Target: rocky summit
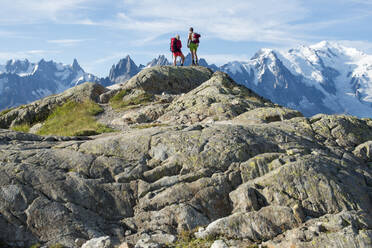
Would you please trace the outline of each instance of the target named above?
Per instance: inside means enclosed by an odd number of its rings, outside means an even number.
[[[372,120],[342,115],[318,115],[306,118],[299,112],[274,104],[233,81],[227,74],[202,67],[157,66],[143,70],[124,84],[108,89],[97,84],[83,84],[59,95],[55,95],[23,106],[0,113],[0,247],[134,247],[138,248],[183,247],[265,247],[269,248],[310,247],[372,247]],[[75,102],[74,109],[61,116],[73,115],[78,105],[88,101],[100,110],[91,112],[93,120],[106,129],[96,133],[84,132],[74,136],[58,136],[53,133],[41,136],[37,131],[48,125],[60,125],[51,121],[67,103]],[[28,133],[14,131],[19,125],[29,125]]]

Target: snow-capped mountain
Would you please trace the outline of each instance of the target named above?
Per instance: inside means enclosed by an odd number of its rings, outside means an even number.
[[[0,110],[11,107],[31,102],[49,95],[59,93],[69,88],[88,81],[91,82],[98,82],[101,80],[90,73],[85,73],[78,63],[75,59],[72,65],[66,65],[50,61],[41,60],[37,63],[32,63],[27,60],[10,60],[4,65],[0,65]]]
[[[261,49],[251,60],[244,62],[231,62],[219,68],[227,73],[235,80],[276,103],[299,110],[308,116],[320,113],[326,113],[330,114],[339,113],[354,115],[361,117],[372,117],[372,56],[359,51],[353,48],[348,48],[332,42],[323,42],[310,46],[302,46],[285,52],[268,49]]]

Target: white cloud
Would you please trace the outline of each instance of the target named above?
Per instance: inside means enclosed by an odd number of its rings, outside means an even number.
[[[225,64],[229,62],[236,61],[246,61],[250,60],[250,57],[252,57],[245,54],[236,55],[238,54],[202,54],[202,57],[210,64],[215,64],[219,66]]]
[[[89,67],[92,67],[96,65],[104,64],[111,61],[123,58],[126,56],[125,53],[121,53],[119,54],[115,54],[111,55],[101,58],[98,59],[88,64]]]
[[[361,4],[372,5],[372,1],[370,0],[348,0],[351,2]]]
[[[74,46],[82,42],[84,42],[88,40],[86,39],[62,39],[60,40],[48,40],[47,42],[52,44],[56,44],[67,47]]]
[[[324,5],[323,1],[316,0],[309,2],[302,0],[232,0],[228,1],[202,0],[197,1],[191,0],[160,0],[108,0],[103,3],[97,0],[2,0],[2,7],[0,11],[0,23],[25,23],[49,20],[61,23],[100,26],[110,29],[116,29],[133,32],[132,40],[138,46],[152,43],[161,36],[181,32],[187,33],[188,27],[192,26],[203,34],[203,39],[207,37],[212,39],[217,38],[230,41],[248,41],[263,42],[281,45],[293,45],[308,40],[319,39],[313,35],[317,30],[324,29],[347,22],[351,18],[362,18],[361,15],[351,15],[347,19],[342,14],[320,21],[313,16]],[[354,3],[359,11],[363,9],[362,6],[369,5],[372,1],[368,0],[329,0],[326,4],[337,7],[337,3]]]
[[[368,0],[330,0],[325,3],[324,1],[316,0],[310,2],[302,0],[250,0],[220,1],[208,0],[190,1],[180,0],[176,2],[169,0],[158,1],[152,0],[135,1],[131,0],[122,0],[122,8],[116,19],[111,20],[104,24],[109,26],[127,30],[132,30],[142,34],[141,41],[152,41],[163,35],[182,31],[186,32],[191,25],[204,34],[203,38],[217,38],[232,41],[247,41],[262,42],[284,46],[291,46],[315,40],[334,39],[334,37],[327,37],[325,30],[341,26],[353,21],[361,22],[370,16],[363,6],[372,2]],[[333,9],[324,9],[324,6],[333,7]]]
[[[3,37],[14,37],[16,34],[15,33],[10,31],[6,31],[0,30],[0,36]]]
[[[62,17],[66,20],[72,17],[76,18],[81,10],[86,9],[85,4],[94,1],[92,0],[24,0],[1,0],[0,17],[0,21],[3,25],[6,24],[28,24],[45,20],[56,20]]]
[[[31,59],[39,59],[49,54],[56,54],[60,53],[60,51],[52,50],[54,51],[48,50],[26,50],[28,51],[9,52],[1,52],[0,50],[0,60],[2,61],[6,61],[10,59],[26,59],[24,58]]]
[[[169,33],[173,33],[182,30],[187,31],[190,26],[194,26],[198,30],[204,33],[208,33],[211,38],[216,37],[221,39],[237,41],[258,41],[283,43],[294,42],[298,41],[300,37],[296,34],[291,34],[286,31],[289,26],[288,23],[298,21],[308,14],[308,11],[304,8],[299,0],[255,0],[247,1],[243,0],[227,1],[201,0],[196,2],[180,0],[175,5],[174,1],[166,0],[161,2],[152,0],[138,1],[131,1],[123,0],[123,12],[119,14],[116,23],[119,28],[137,30],[148,33],[148,36],[161,35]]]
[[[359,50],[372,55],[372,43],[371,41],[367,41],[349,40],[338,40],[337,42],[347,47],[357,48]]]

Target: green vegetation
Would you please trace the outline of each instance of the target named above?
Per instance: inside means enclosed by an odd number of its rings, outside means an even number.
[[[58,244],[55,244],[48,247],[50,248],[62,248],[66,247],[62,245],[57,243]]]
[[[40,248],[41,246],[41,244],[37,243],[33,245],[29,248]]]
[[[30,124],[26,123],[24,124],[16,125],[10,128],[14,131],[21,132],[28,133],[31,127]]]
[[[132,97],[126,100],[123,100],[124,97],[131,93],[131,91],[129,90],[122,90],[113,97],[111,98],[109,102],[112,108],[116,110],[123,110],[128,109],[136,105],[142,104],[146,104],[152,101],[153,95],[149,94],[145,92],[142,92],[138,95]]]
[[[119,92],[114,96],[110,99],[110,103],[112,103],[121,102],[124,96],[125,96],[131,92],[128,90],[122,90]]]
[[[37,134],[42,135],[49,135],[72,136],[83,136],[94,135],[107,132],[113,132],[114,130],[96,122],[94,116],[104,111],[98,104],[91,101],[81,102],[69,101],[63,105],[56,108],[53,112],[46,120],[44,124]]]
[[[216,239],[216,237],[208,237],[204,239],[200,239],[195,237],[193,233],[195,232],[191,231],[184,231],[179,234],[177,242],[173,244],[169,244],[166,248],[196,248],[194,247],[203,248],[210,248],[213,243]]]
[[[173,248],[196,248],[194,247],[203,248],[210,248],[214,241],[215,240],[201,239],[193,239],[189,241],[179,241],[174,244],[168,246],[168,247]]]

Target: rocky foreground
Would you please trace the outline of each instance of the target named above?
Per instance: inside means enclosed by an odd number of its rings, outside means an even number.
[[[138,247],[275,247],[372,247],[372,120],[340,115],[317,115],[307,119],[300,113],[274,104],[232,81],[226,74],[199,67],[176,67],[169,66],[146,69],[126,83],[110,90],[96,84],[84,84],[68,91],[7,112],[0,115],[0,199],[0,247],[27,247],[38,244],[54,247]],[[42,136],[8,130],[13,126],[27,122],[39,127],[55,107],[68,100],[83,101],[87,99],[94,101],[102,106],[105,110],[96,120],[120,131],[87,137]],[[122,104],[119,109],[110,105],[119,95]]]

